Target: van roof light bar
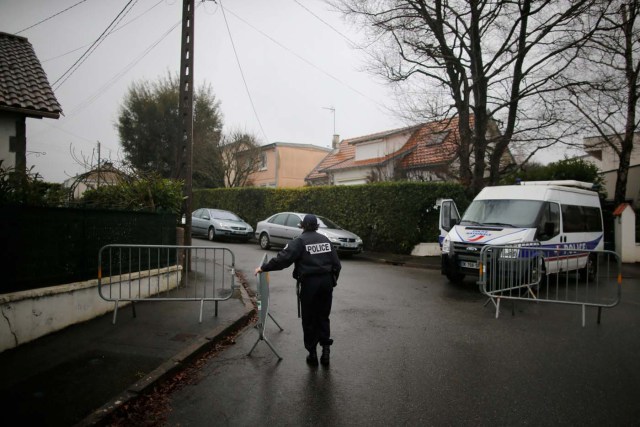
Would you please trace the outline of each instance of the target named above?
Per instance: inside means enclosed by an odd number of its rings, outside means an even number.
[[[553,185],[574,187],[586,189],[591,190],[595,190],[595,185],[592,183],[585,182],[574,180],[552,180],[550,181],[520,181],[519,184],[522,185]]]

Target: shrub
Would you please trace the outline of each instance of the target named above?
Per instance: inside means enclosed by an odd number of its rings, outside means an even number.
[[[156,175],[133,179],[114,185],[107,185],[85,191],[80,203],[88,207],[137,211],[163,212],[180,213],[183,198],[182,191],[183,182],[162,178]]]
[[[49,183],[43,182],[39,173],[33,173],[33,167],[24,173],[18,172],[11,168],[4,168],[0,159],[0,206],[11,205],[42,206],[47,206],[54,207],[61,206],[66,202],[68,194],[61,184]]]

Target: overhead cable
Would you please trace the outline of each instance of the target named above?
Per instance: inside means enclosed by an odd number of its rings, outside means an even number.
[[[122,29],[140,18],[162,3],[162,2],[166,0],[160,0],[152,6],[146,10],[123,24],[109,32],[108,35],[112,34]],[[58,55],[54,57],[49,58],[39,61],[43,63],[60,58],[77,51],[90,45],[89,43],[85,45],[81,46],[74,49]]]
[[[57,90],[79,67],[102,42],[112,27],[113,27],[122,20],[131,9],[132,3],[134,4],[139,0],[129,0],[129,1],[102,33],[80,57],[76,60],[72,66],[68,69],[51,85],[54,90]]]
[[[255,116],[262,133],[267,143],[269,140],[265,132],[258,115],[250,92],[244,74],[239,58],[233,39],[227,19],[225,12],[225,9],[222,3],[222,0],[220,0],[220,7],[230,39],[231,43],[234,53],[247,94]]]
[[[350,90],[367,99],[379,107],[384,109],[388,108],[357,89],[328,72],[292,50],[251,24],[228,9],[224,8],[221,3],[221,8],[223,11],[223,15],[225,10],[244,23],[277,45],[295,56],[307,64],[339,83],[350,89]]]
[[[42,20],[15,33],[16,35],[35,27],[65,12],[82,3],[86,1],[87,0],[81,0],[73,5]]]

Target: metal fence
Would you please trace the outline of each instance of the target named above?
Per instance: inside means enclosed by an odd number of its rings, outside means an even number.
[[[496,318],[500,315],[500,300],[529,301],[573,305],[582,306],[582,325],[585,326],[586,307],[598,307],[597,322],[600,323],[602,308],[611,308],[619,303],[621,295],[621,261],[616,252],[575,249],[567,246],[557,247],[543,247],[536,243],[528,243],[499,246],[486,246],[481,250],[479,268],[479,283],[481,291],[490,298],[485,305],[492,301],[496,310]]]
[[[98,289],[100,297],[115,304],[112,323],[116,322],[119,303],[131,301],[135,318],[135,302],[146,301],[200,301],[199,321],[202,322],[204,301],[213,301],[215,305],[215,317],[218,313],[218,302],[228,300],[236,289],[235,280],[235,256],[229,248],[164,245],[139,245],[111,244],[100,248],[98,259]]]
[[[2,276],[0,283],[0,294],[29,290],[94,279],[96,275],[96,254],[102,246],[115,241],[130,244],[148,244],[167,245],[176,244],[176,227],[178,223],[177,215],[142,212],[64,208],[17,206],[1,206],[0,212],[0,269]]]

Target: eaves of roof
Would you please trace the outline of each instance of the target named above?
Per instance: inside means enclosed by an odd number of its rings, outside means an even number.
[[[49,83],[46,75],[30,43],[26,38],[6,33],[0,32],[0,110],[35,117],[59,118],[62,110]]]
[[[423,125],[413,125],[411,126],[385,131],[345,140],[347,143],[352,145],[364,142],[373,141],[389,137],[394,135],[408,132],[412,132],[421,127]]]

